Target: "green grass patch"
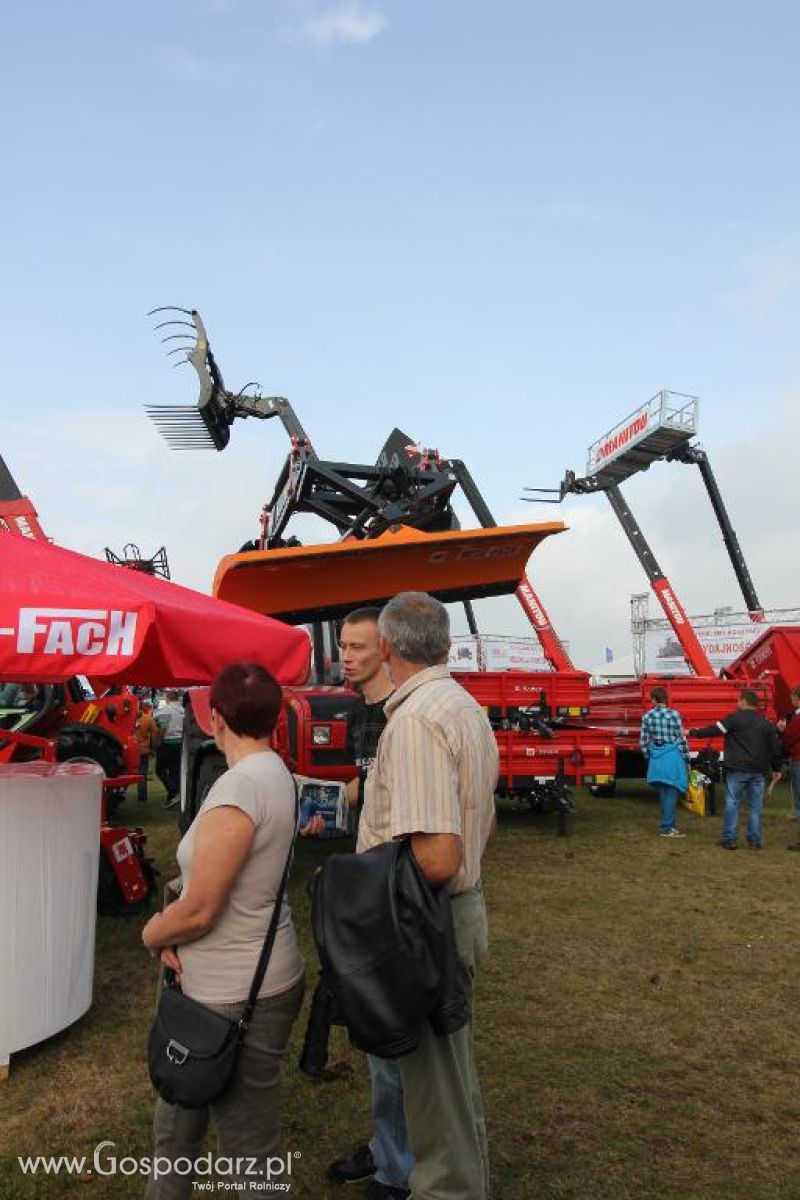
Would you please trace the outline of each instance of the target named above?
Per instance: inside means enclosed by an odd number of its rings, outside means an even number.
[[[495,1200],[678,1200],[776,1200],[800,1195],[798,1152],[797,881],[800,858],[784,848],[795,835],[786,788],[778,788],[765,811],[763,852],[718,850],[721,819],[683,815],[685,842],[657,838],[657,803],[645,788],[633,785],[612,801],[580,794],[568,838],[557,838],[553,821],[504,811],[487,855],[484,878],[490,917],[491,956],[478,984],[476,1041],[489,1125]],[[143,1194],[141,1178],[23,1177],[16,1155],[88,1155],[100,1141],[115,1141],[117,1156],[149,1154],[153,1098],[146,1071],[145,1044],[155,999],[156,971],[139,942],[143,917],[99,919],[94,1004],[86,1017],[62,1035],[13,1057],[9,1082],[0,1089],[0,1197],[4,1200],[40,1200],[71,1195],[130,1198]],[[367,1070],[340,1030],[333,1033],[332,1058],[346,1068],[335,1082],[313,1084],[295,1070],[305,1022],[305,1009],[295,1029],[284,1075],[285,1148],[299,1151],[291,1196],[301,1200],[343,1195],[323,1180],[328,1161],[370,1134]],[[144,823],[164,880],[174,874],[175,814],[164,810],[157,785],[144,811],[130,797],[118,819]],[[300,842],[290,888],[296,922],[313,978],[306,883],[315,866],[341,844]]]

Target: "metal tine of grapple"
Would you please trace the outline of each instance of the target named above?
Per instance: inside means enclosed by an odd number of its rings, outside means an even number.
[[[188,440],[195,437],[203,437],[207,435],[204,432],[198,429],[191,428],[185,429],[177,427],[164,427],[158,426],[159,432],[166,438],[174,438],[178,440]]]
[[[195,344],[195,339],[190,338],[189,334],[184,334],[181,332],[173,335],[169,335],[160,339],[163,344],[172,340],[183,340],[187,342],[189,348],[193,348]]]
[[[174,425],[178,426],[195,425],[198,427],[204,427],[201,414],[196,410],[183,413],[175,413],[149,414],[158,423],[166,425]]]
[[[182,424],[191,423],[202,424],[202,417],[198,410],[188,410],[184,413],[174,411],[148,414],[155,420],[165,423]]]
[[[161,428],[159,431],[166,440],[181,442],[187,442],[207,439],[208,435],[207,431],[193,430],[181,430],[176,428],[166,429]]]
[[[157,428],[165,433],[186,434],[198,434],[203,432],[203,427],[198,424],[190,424],[183,422],[161,422],[155,421]]]
[[[169,305],[171,306],[160,306],[148,311],[147,315],[151,316],[157,313],[167,311],[184,313],[185,315],[194,316],[194,310],[188,310],[182,307]]]
[[[178,347],[170,349],[166,352],[168,356],[173,356],[182,353],[188,355],[188,349],[184,347]]]
[[[166,441],[171,448],[180,449],[187,449],[194,448],[201,449],[214,445],[209,437],[203,440],[193,441]]]
[[[187,441],[195,439],[202,439],[207,435],[198,430],[194,430],[166,429],[159,427],[159,431],[166,440]]]
[[[147,411],[157,416],[163,414],[167,415],[170,414],[178,416],[182,414],[190,415],[195,414],[199,417],[199,411],[195,407],[186,405],[180,406],[165,406],[147,406]]]
[[[195,416],[200,420],[202,420],[200,413],[196,408],[188,406],[176,407],[164,406],[160,407],[147,407],[148,413],[157,419],[163,416],[173,416],[177,418],[184,416],[188,417]]]
[[[157,330],[165,327],[174,326],[182,326],[190,328],[196,331],[196,328],[193,322],[189,322],[180,320],[169,320],[158,323],[153,327]]]

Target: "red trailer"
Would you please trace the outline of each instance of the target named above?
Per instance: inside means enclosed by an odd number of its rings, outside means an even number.
[[[744,681],[694,676],[675,676],[650,674],[644,677],[593,687],[591,693],[590,719],[593,725],[614,731],[616,737],[618,778],[643,778],[647,771],[639,744],[639,738],[642,715],[652,706],[649,695],[654,685],[666,688],[669,706],[680,713],[685,728],[708,726],[734,710]],[[698,766],[713,779],[724,741],[721,737],[710,739],[688,739],[690,753]],[[759,694],[760,706],[768,717],[774,718],[771,686],[747,681]],[[602,795],[612,795],[615,787],[611,784],[595,790]]]
[[[800,685],[800,626],[781,625],[772,627],[764,632],[748,649],[726,669],[725,674],[738,683],[750,686],[757,682],[772,688],[777,715],[783,716],[793,708],[789,695],[791,689]]]

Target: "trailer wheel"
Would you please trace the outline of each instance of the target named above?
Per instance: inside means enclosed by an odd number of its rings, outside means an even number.
[[[111,778],[125,774],[125,762],[121,746],[111,738],[91,728],[78,727],[64,731],[58,737],[56,743],[56,756],[59,762],[93,762],[101,767],[106,778]],[[125,789],[119,788],[106,792],[106,813],[109,817],[118,809],[125,797]]]

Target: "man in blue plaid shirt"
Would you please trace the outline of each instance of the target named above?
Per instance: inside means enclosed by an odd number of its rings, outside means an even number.
[[[689,759],[688,747],[679,713],[667,706],[668,696],[665,688],[656,685],[649,694],[654,707],[643,715],[640,734],[640,747],[647,763],[647,780],[658,790],[661,810],[660,836],[667,838],[681,838],[686,836],[675,827],[675,813],[680,794],[686,791],[688,784],[687,766]]]

